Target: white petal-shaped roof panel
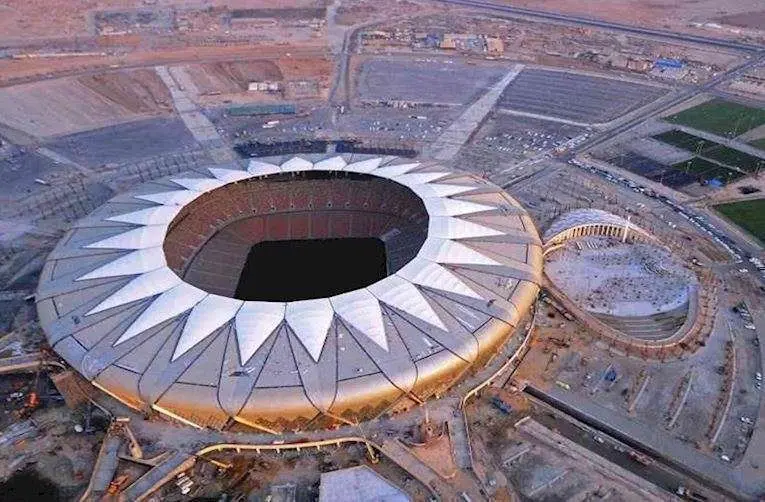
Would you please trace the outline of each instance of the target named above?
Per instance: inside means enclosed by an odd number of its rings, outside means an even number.
[[[474,190],[479,187],[466,185],[455,185],[435,183],[431,183],[427,184],[422,184],[409,187],[419,196],[424,199],[426,198],[447,197],[467,192]]]
[[[240,362],[243,366],[264,343],[268,337],[284,320],[286,303],[274,302],[248,301],[242,307],[237,314],[235,320],[236,335],[239,347]]]
[[[484,237],[504,235],[503,232],[455,217],[431,217],[429,221],[428,236],[443,239],[460,239]]]
[[[345,169],[346,171],[364,173],[369,173],[373,171],[380,166],[382,162],[382,158],[372,158],[366,160],[355,162],[347,165]]]
[[[121,222],[142,225],[154,225],[169,224],[177,215],[182,210],[182,206],[167,206],[163,205],[144,209],[107,218],[107,221]]]
[[[115,345],[122,343],[138,335],[151,328],[174,318],[195,306],[209,294],[189,284],[181,282],[171,289],[164,292],[153,301],[116,341]]]
[[[360,289],[329,298],[336,313],[345,321],[364,334],[384,350],[389,350],[380,305],[376,297],[366,289]]]
[[[426,208],[431,216],[457,216],[499,209],[497,207],[461,200],[445,198],[429,198],[424,200]]]
[[[449,172],[426,172],[424,173],[413,173],[400,175],[393,178],[396,182],[409,186],[414,186],[429,183],[444,177],[450,174]]]
[[[226,182],[213,178],[172,178],[171,181],[190,190],[205,193],[220,187],[227,183]]]
[[[251,175],[256,176],[263,176],[267,175],[281,172],[281,167],[277,165],[256,160],[251,160],[248,167],[248,171]]]
[[[217,179],[226,182],[234,182],[253,177],[253,175],[247,171],[235,169],[221,168],[208,168],[211,174]]]
[[[404,174],[420,166],[420,163],[409,163],[407,164],[402,164],[391,166],[387,166],[378,168],[371,172],[373,175],[391,179]]]
[[[164,292],[182,283],[181,279],[171,270],[167,267],[164,267],[145,273],[133,279],[117,291],[105,299],[95,307],[89,311],[86,315],[91,315],[102,311],[156,295]]]
[[[384,303],[403,311],[425,322],[445,331],[446,327],[422,294],[412,283],[397,275],[391,275],[371,285],[367,289],[377,298]]]
[[[411,282],[422,286],[453,293],[478,299],[483,298],[471,289],[462,281],[444,267],[436,263],[417,257],[398,270],[396,274]]]
[[[148,248],[161,246],[164,240],[167,227],[166,225],[153,225],[151,226],[143,226],[129,230],[84,246],[85,248],[94,249],[116,249],[131,250]]]
[[[500,263],[462,244],[448,239],[428,238],[423,245],[418,254],[418,256],[438,263],[484,265],[501,265]]]
[[[282,172],[289,172],[296,171],[309,170],[313,168],[313,163],[307,160],[300,157],[293,157],[288,161],[282,164],[281,167]]]
[[[200,196],[200,192],[189,190],[173,190],[175,191],[161,192],[148,194],[134,195],[135,198],[164,205],[173,206],[177,205],[182,206],[191,202]]]
[[[166,267],[166,258],[162,247],[149,248],[139,249],[105,264],[94,270],[77,278],[78,281],[141,274],[161,268]]]
[[[234,317],[244,302],[240,300],[210,294],[194,306],[189,316],[176,346],[172,359],[176,359],[184,354]]]
[[[290,327],[314,360],[318,361],[325,343],[334,314],[330,301],[326,298],[309,300],[296,301],[287,303],[285,317]]]
[[[336,156],[318,162],[314,164],[313,168],[317,170],[325,170],[329,171],[342,170],[346,167],[347,163],[342,156]]]

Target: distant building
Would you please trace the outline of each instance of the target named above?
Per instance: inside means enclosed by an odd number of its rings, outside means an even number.
[[[396,486],[382,477],[366,466],[354,467],[325,473],[321,475],[320,485],[319,502],[411,502],[410,497]]]
[[[494,54],[504,54],[504,45],[503,41],[499,38],[495,37],[487,37],[486,42],[487,52]]]
[[[649,60],[642,60],[634,59],[630,58],[627,63],[627,68],[632,71],[641,72],[645,72],[651,70],[651,64]]]
[[[671,58],[658,58],[655,63],[655,67],[662,69],[682,69],[685,65],[682,60]]]
[[[444,35],[444,36],[440,43],[440,47],[441,49],[450,50],[455,50],[457,47],[455,39],[450,35]]]
[[[274,92],[280,91],[281,86],[279,82],[267,81],[256,81],[248,83],[248,91]]]

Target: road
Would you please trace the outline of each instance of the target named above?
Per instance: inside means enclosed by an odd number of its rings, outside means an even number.
[[[585,169],[609,182],[621,185],[629,189],[641,191],[647,196],[657,199],[669,207],[677,214],[690,222],[701,232],[705,233],[731,254],[735,262],[740,264],[740,268],[745,268],[756,275],[765,287],[765,267],[761,271],[752,260],[757,258],[763,250],[749,242],[745,241],[733,234],[725,233],[701,214],[678,203],[663,195],[653,194],[648,196],[648,191],[642,186],[621,177],[615,176],[606,170],[577,159],[572,159],[568,162],[574,166]]]
[[[641,27],[578,16],[512,6],[474,0],[438,0],[443,3],[447,3],[461,6],[494,10],[504,13],[571,24],[601,28],[630,34],[653,37],[686,43],[692,43],[745,51],[761,52],[765,50],[765,46],[722,39]]]
[[[686,486],[693,485],[694,491],[703,493],[711,500],[720,499],[719,494],[694,483],[689,483],[686,476],[672,469],[663,463],[654,461],[644,464],[632,459],[629,454],[634,450],[623,443],[561,413],[544,403],[532,398],[535,405],[532,415],[535,420],[571,440],[613,463],[645,479],[667,491],[674,493],[680,485]]]
[[[605,131],[600,134],[595,134],[589,139],[570,151],[571,154],[582,153],[606,142],[638,125],[651,117],[670,109],[699,94],[709,90],[726,81],[732,79],[765,60],[765,53],[737,66],[719,74],[702,85],[688,88],[664,99],[660,99],[644,107],[641,112],[629,120]]]
[[[689,446],[673,438],[644,427],[635,427],[633,421],[599,406],[597,416],[592,409],[586,411],[584,400],[573,394],[564,394],[556,389],[545,391],[530,386],[525,389],[526,394],[565,415],[570,416],[605,435],[610,436],[641,454],[662,462],[671,469],[712,490],[717,491],[734,500],[748,500],[751,494],[743,492],[749,487],[729,466],[725,465],[718,459],[701,454]],[[719,496],[710,500],[720,500]]]

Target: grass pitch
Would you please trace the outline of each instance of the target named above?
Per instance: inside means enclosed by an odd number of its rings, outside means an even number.
[[[765,110],[751,107],[720,99],[714,99],[710,101],[668,117],[664,120],[673,123],[681,124],[725,137],[735,137],[765,123]]]
[[[754,200],[737,202],[715,206],[715,209],[721,213],[734,223],[747,231],[761,241],[765,243],[765,199],[758,199]]]

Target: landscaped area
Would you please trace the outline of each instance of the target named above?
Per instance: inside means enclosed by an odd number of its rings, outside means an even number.
[[[765,110],[759,109],[720,99],[714,99],[707,102],[680,112],[664,119],[669,122],[684,125],[726,137],[735,137],[765,123]]]
[[[715,206],[717,210],[729,219],[765,243],[765,199],[757,199],[755,200],[737,202]]]
[[[701,138],[678,130],[673,130],[654,136],[654,138],[660,141],[697,154],[703,157],[746,172],[755,172],[765,168],[765,160],[757,157],[706,139]]]
[[[716,179],[724,183],[728,183],[737,179],[743,176],[742,172],[728,169],[705,159],[697,157],[693,157],[687,161],[682,162],[672,165],[674,169],[679,170],[703,180],[708,180]]]
[[[749,143],[752,147],[758,148],[765,151],[765,138],[759,138],[761,139],[754,140]]]

